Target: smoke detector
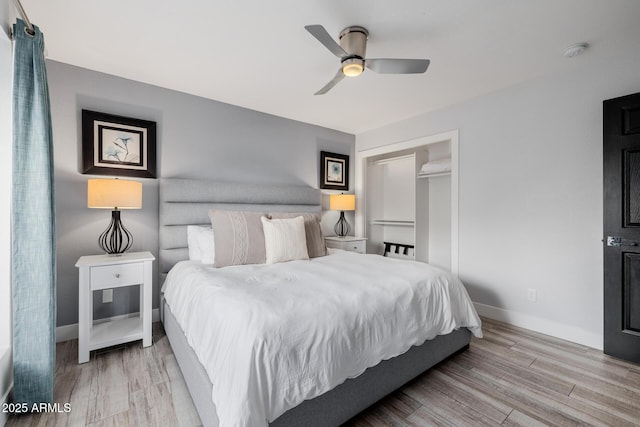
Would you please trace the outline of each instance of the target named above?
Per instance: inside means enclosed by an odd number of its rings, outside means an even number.
[[[564,57],[568,58],[572,58],[581,54],[590,46],[586,43],[576,43],[566,48],[564,52]]]

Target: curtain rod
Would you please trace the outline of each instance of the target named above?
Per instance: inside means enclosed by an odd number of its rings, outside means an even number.
[[[35,31],[33,26],[28,18],[28,17],[20,1],[21,0],[14,0],[14,4],[25,24],[27,28],[26,31],[31,35],[35,35]]]

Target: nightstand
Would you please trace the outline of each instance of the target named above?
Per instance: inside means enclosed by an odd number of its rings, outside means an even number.
[[[84,256],[80,257],[75,265],[79,270],[79,315],[78,324],[79,332],[78,355],[78,363],[88,362],[90,357],[90,351],[131,341],[142,339],[144,348],[152,344],[151,324],[152,320],[152,263],[155,258],[150,252],[138,252],[119,255],[106,255]],[[139,316],[122,318],[115,320],[93,323],[93,291],[130,286],[139,284],[140,292],[140,303]]]
[[[337,236],[330,236],[325,238],[325,243],[328,248],[332,248],[355,252],[357,253],[364,254],[366,253],[366,242],[367,238],[350,236],[341,237]]]

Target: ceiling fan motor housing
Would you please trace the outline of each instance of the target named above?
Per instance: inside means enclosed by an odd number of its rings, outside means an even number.
[[[348,27],[341,32],[339,37],[340,45],[345,52],[349,55],[342,58],[342,66],[341,68],[344,75],[348,77],[355,77],[360,75],[364,70],[364,59],[366,51],[366,44],[368,36],[368,32],[365,28],[357,26],[351,26],[353,27]]]
[[[364,59],[366,55],[366,45],[368,36],[368,32],[365,28],[358,26],[353,26],[345,28],[339,35],[340,46],[350,55],[346,58],[357,57],[360,59]]]

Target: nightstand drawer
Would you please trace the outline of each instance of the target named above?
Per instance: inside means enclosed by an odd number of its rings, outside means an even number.
[[[140,284],[144,282],[144,272],[142,263],[135,263],[131,264],[121,264],[106,266],[91,267],[91,290],[106,289],[116,287]]]
[[[366,238],[359,238],[351,236],[341,237],[330,236],[325,238],[325,243],[328,248],[333,248],[364,254],[366,253]]]
[[[346,242],[345,241],[344,248],[344,249],[350,251],[364,254],[366,250],[365,243],[367,242],[360,240],[362,241]]]

